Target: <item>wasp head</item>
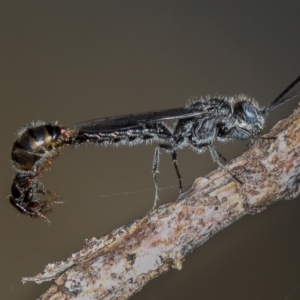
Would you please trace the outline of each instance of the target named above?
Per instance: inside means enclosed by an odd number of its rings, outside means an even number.
[[[260,134],[265,124],[266,114],[259,108],[258,104],[248,97],[244,95],[240,95],[232,99],[232,113],[229,119],[225,122],[221,122],[218,126],[218,140],[225,142],[233,139],[244,140],[250,138],[257,138]]]

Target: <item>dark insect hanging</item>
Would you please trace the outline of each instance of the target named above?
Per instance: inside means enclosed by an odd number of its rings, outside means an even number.
[[[204,98],[190,102],[183,108],[172,109],[159,111],[112,117],[93,120],[77,124],[73,130],[57,124],[46,124],[42,122],[38,122],[20,131],[13,145],[11,155],[13,164],[16,170],[11,189],[10,202],[21,212],[34,217],[39,217],[49,222],[44,214],[54,203],[59,203],[57,194],[45,188],[38,178],[41,173],[50,167],[52,158],[60,154],[63,145],[79,145],[83,143],[90,143],[108,146],[117,146],[121,145],[130,146],[150,142],[155,142],[159,144],[155,150],[152,171],[155,187],[155,198],[154,207],[156,207],[158,199],[158,189],[156,175],[158,171],[159,159],[159,149],[171,153],[173,162],[179,182],[180,192],[182,187],[182,182],[177,163],[177,150],[185,147],[189,147],[199,153],[209,150],[213,159],[220,167],[225,168],[219,160],[219,154],[212,143],[216,141],[225,142],[235,139],[241,140],[248,139],[254,140],[259,138],[269,112],[278,106],[300,94],[300,89],[289,95],[285,96],[300,80],[300,76],[295,80],[267,107],[262,109],[250,98],[246,96]],[[171,129],[163,122],[169,120],[176,120],[175,125]],[[49,195],[51,199],[45,200],[40,200],[37,195]]]

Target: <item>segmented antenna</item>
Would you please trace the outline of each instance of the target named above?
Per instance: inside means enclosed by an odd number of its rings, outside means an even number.
[[[300,89],[297,90],[291,94],[285,97],[284,97],[300,80],[300,76],[298,76],[281,94],[267,107],[262,111],[264,112],[262,113],[267,114],[272,110],[278,106],[294,98],[300,94]]]

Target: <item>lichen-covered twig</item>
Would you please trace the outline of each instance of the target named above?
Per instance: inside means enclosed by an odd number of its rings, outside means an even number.
[[[113,231],[103,238],[87,241],[85,247],[79,252],[72,255],[67,261],[48,265],[43,273],[36,276],[23,278],[23,282],[32,281],[39,283],[56,278],[55,282],[46,293],[42,295],[39,299],[127,299],[142,288],[147,282],[172,268],[181,269],[185,256],[201,245],[215,233],[226,227],[246,214],[252,214],[262,211],[268,205],[281,199],[290,199],[299,194],[300,168],[300,110],[298,109],[288,118],[281,121],[263,138],[255,142],[253,146],[242,155],[229,163],[226,168],[240,180],[242,184],[233,178],[226,170],[217,169],[204,178],[198,178],[190,190],[180,196],[176,202],[161,206],[144,217],[129,224]]]

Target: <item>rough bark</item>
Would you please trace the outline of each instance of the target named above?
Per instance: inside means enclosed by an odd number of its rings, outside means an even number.
[[[300,166],[300,108],[288,118],[279,122],[268,134],[258,141],[242,155],[228,163],[227,169],[240,180],[242,184],[237,181],[227,172],[221,169],[217,169],[203,178],[198,178],[190,190],[180,196],[176,202],[161,206],[142,218],[115,230],[100,239],[89,240],[81,251],[74,254],[65,262],[50,264],[46,267],[44,273],[36,276],[23,278],[23,282],[32,281],[38,283],[55,279],[55,283],[38,299],[127,299],[142,288],[147,282],[172,268],[181,269],[185,256],[209,239],[212,235],[244,216],[262,211],[270,204],[282,199],[291,199],[299,194]]]

